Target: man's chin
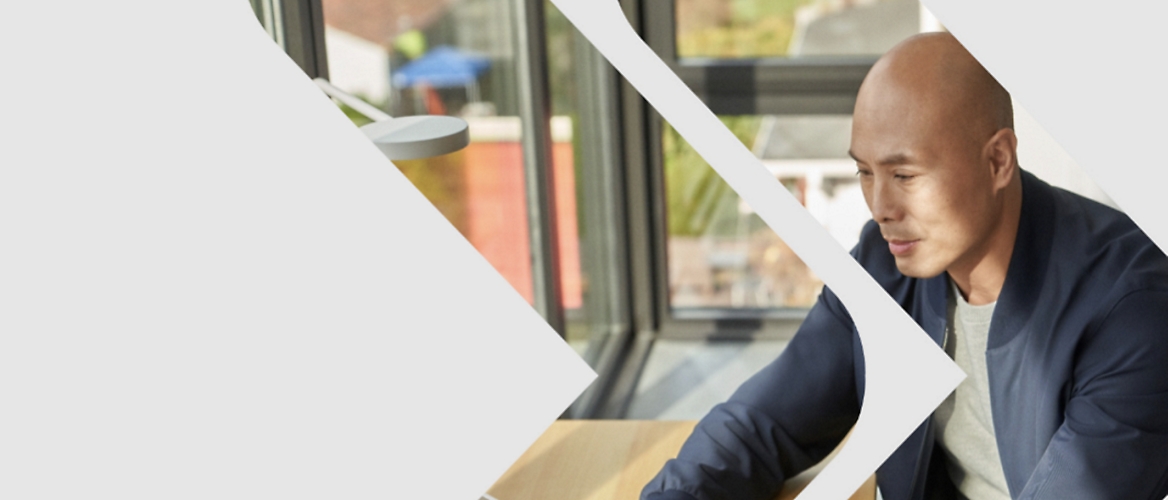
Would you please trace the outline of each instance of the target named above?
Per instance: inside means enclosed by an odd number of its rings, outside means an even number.
[[[945,269],[933,269],[932,266],[923,265],[919,262],[915,262],[916,259],[905,257],[895,257],[896,265],[898,269],[904,276],[912,278],[927,279],[935,277],[942,273]]]

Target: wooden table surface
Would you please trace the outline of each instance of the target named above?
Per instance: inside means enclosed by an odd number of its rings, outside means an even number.
[[[554,423],[500,479],[488,492],[498,500],[637,500],[641,490],[656,474],[668,459],[673,458],[696,424],[692,421],[676,422],[664,421],[610,420],[559,420]],[[777,500],[791,500],[810,480],[810,475],[805,474],[788,481]],[[867,481],[850,500],[870,500],[875,498],[874,476]]]

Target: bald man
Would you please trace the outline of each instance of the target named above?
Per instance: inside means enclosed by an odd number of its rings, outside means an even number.
[[[1045,183],[1019,168],[1009,95],[950,34],[926,34],[907,39],[880,59],[861,85],[854,113],[851,152],[872,219],[851,254],[969,376],[879,469],[876,477],[884,500],[963,499],[1163,499],[1168,493],[1168,258],[1122,213]],[[642,491],[643,500],[770,499],[788,478],[817,463],[838,445],[857,419],[864,390],[864,360],[855,327],[839,299],[826,288],[785,351],[703,419],[678,454]]]

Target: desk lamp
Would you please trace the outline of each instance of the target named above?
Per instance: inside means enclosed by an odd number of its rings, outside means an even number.
[[[468,123],[461,118],[437,115],[423,115],[394,118],[372,105],[339,89],[323,78],[315,78],[314,81],[326,94],[372,120],[372,122],[359,128],[390,160],[409,160],[443,155],[463,149],[469,144]]]

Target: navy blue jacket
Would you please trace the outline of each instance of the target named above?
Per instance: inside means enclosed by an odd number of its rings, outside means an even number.
[[[1007,275],[993,314],[986,353],[993,420],[1001,461],[1013,499],[1079,499],[1162,500],[1168,493],[1168,259],[1130,219],[1118,211],[1047,184],[1024,171],[1022,216]],[[826,288],[785,351],[702,419],[680,451],[642,491],[642,500],[770,499],[787,479],[820,461],[838,444],[857,419],[864,389],[864,360],[855,327],[839,299]],[[945,274],[929,279],[908,278],[900,274],[875,222],[868,223],[852,255],[939,345],[944,336],[949,288]],[[885,500],[944,498],[953,492],[929,417],[877,470],[877,480]]]

